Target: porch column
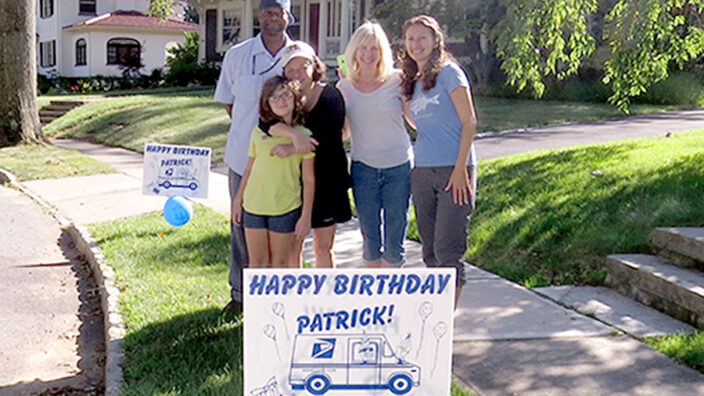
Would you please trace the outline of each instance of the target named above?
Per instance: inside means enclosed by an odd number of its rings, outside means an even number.
[[[245,0],[245,6],[243,18],[244,20],[244,39],[248,38],[253,36],[253,7],[252,0]]]
[[[326,43],[327,45],[329,17],[328,12],[328,0],[320,0],[320,14],[318,27],[319,31],[318,36],[319,43],[318,54],[321,59],[325,60],[327,52]]]
[[[341,21],[340,40],[340,44],[341,52],[343,52],[349,39],[351,22],[350,17],[351,17],[350,8],[351,7],[350,0],[341,0],[341,16],[340,14]]]
[[[195,8],[198,14],[199,20],[203,22],[199,23],[198,32],[199,36],[198,55],[198,61],[201,62],[206,59],[206,34],[205,13],[205,9],[201,6],[196,6]]]

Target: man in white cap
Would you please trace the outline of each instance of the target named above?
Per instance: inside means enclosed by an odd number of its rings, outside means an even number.
[[[236,193],[248,159],[248,150],[251,133],[259,118],[259,98],[262,85],[269,78],[276,75],[281,75],[283,66],[281,60],[282,50],[292,43],[286,32],[286,28],[293,20],[290,0],[261,0],[258,15],[260,26],[260,34],[230,48],[225,55],[221,72],[214,96],[215,100],[224,104],[232,121],[230,126],[225,154],[225,162],[229,168],[229,183],[231,203]],[[231,300],[223,311],[238,315],[242,310],[242,269],[248,265],[248,258],[243,229],[232,224],[230,272]]]

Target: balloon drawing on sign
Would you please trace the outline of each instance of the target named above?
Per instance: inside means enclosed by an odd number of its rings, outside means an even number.
[[[275,377],[271,377],[263,387],[253,389],[250,393],[251,396],[278,396],[282,395],[278,391],[278,383]]]
[[[426,321],[431,314],[433,310],[433,306],[430,302],[426,301],[419,306],[418,312],[422,320],[420,336],[418,347],[416,354],[416,358],[418,358],[421,350],[424,338],[424,333],[425,325]]]
[[[440,340],[444,337],[448,330],[448,325],[444,322],[441,321],[436,324],[433,329],[433,332],[436,339],[436,344],[434,364],[431,373],[431,377],[433,376],[437,365],[438,356],[439,352],[439,348]]]
[[[404,338],[399,344],[396,349],[397,355],[401,359],[405,360],[406,356],[410,353],[412,346],[411,334],[407,333]]]
[[[163,209],[163,215],[166,221],[171,225],[177,227],[181,226],[189,222],[193,215],[193,207],[190,201],[182,196],[172,196],[167,200]]]
[[[285,332],[286,332],[286,336],[289,342],[291,340],[289,331],[285,318],[285,309],[283,304],[279,302],[275,302],[272,306],[272,310],[275,315],[281,318],[284,324]]]
[[[276,348],[277,355],[280,361],[282,360],[281,357],[277,342],[276,331],[275,326],[271,324],[267,324],[263,329],[264,335],[271,339],[272,339]]]

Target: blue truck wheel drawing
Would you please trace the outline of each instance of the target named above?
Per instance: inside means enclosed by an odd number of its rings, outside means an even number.
[[[326,376],[320,375],[312,375],[306,382],[305,389],[312,394],[317,395],[321,395],[327,392],[330,386],[330,382]]]
[[[407,393],[412,389],[413,383],[411,379],[408,375],[404,374],[399,374],[392,376],[389,382],[389,388],[391,392],[397,395],[402,395]]]
[[[329,390],[369,390],[373,389],[388,390],[395,395],[404,395],[420,385],[420,367],[397,356],[384,334],[299,334],[295,336],[289,376],[289,382],[293,390],[305,390],[314,395],[323,395]]]

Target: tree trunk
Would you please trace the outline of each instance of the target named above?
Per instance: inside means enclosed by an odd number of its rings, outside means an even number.
[[[37,107],[36,66],[36,27],[35,14],[36,0],[0,0],[0,147],[9,146],[24,142],[33,143],[44,141],[39,120]]]

